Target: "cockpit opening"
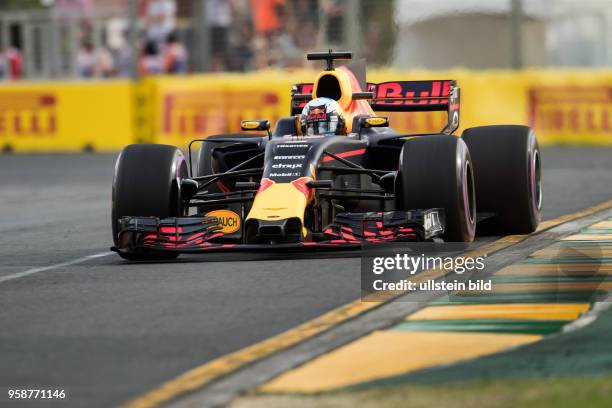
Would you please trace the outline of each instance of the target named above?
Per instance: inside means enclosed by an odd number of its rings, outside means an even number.
[[[324,75],[319,79],[316,92],[318,97],[325,97],[333,99],[337,101],[342,97],[342,93],[339,81],[334,75]]]

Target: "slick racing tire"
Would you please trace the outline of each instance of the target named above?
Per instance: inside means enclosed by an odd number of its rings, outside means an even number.
[[[541,156],[536,137],[532,129],[526,126],[504,125],[502,126],[486,126],[467,129],[463,132],[462,137],[470,151],[473,162],[476,187],[476,201],[479,212],[495,214],[491,219],[483,221],[482,227],[490,234],[521,234],[530,233],[536,230],[540,221],[542,205],[541,170]]]
[[[476,206],[472,167],[469,151],[464,142],[458,137],[447,135],[434,135],[414,138],[405,142],[400,155],[399,171],[396,178],[395,191],[397,208],[401,210],[440,208],[445,209],[445,231],[443,237],[446,242],[472,242],[474,238],[476,217]]]
[[[126,147],[122,150],[117,160],[113,182],[112,195],[112,229],[114,244],[118,247],[118,220],[125,216],[150,216],[164,218],[184,215],[186,211],[181,204],[180,193],[181,180],[188,176],[187,167],[182,152],[174,146],[149,144],[134,144]],[[134,260],[169,259],[176,258],[179,254],[141,251],[137,253],[119,253],[124,259]]]

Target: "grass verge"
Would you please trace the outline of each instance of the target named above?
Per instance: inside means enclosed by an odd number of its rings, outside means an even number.
[[[572,408],[580,407],[599,408],[609,408],[612,391],[612,376],[598,376],[596,377],[529,379],[513,379],[472,382],[459,382],[441,385],[389,385],[359,390],[346,390],[315,395],[250,395],[237,399],[231,404],[231,408],[295,408],[318,407],[340,408],[359,407],[376,408],[381,407],[434,408],[461,408],[465,407],[494,408]]]

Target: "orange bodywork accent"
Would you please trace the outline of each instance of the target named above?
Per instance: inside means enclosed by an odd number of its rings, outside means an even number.
[[[313,90],[313,98],[318,98],[317,92],[319,81],[322,77],[330,75],[335,77],[338,81],[341,91],[341,98],[337,101],[342,109],[345,116],[346,124],[348,132],[352,129],[353,118],[357,115],[376,115],[367,100],[353,100],[351,94],[364,91],[361,87],[355,75],[346,67],[340,67],[332,71],[323,71],[315,79]]]
[[[254,200],[253,205],[246,219],[271,220],[280,220],[292,218],[299,218],[303,224],[305,211],[309,203],[313,199],[311,191],[306,185],[310,178],[305,177],[286,183],[277,183],[273,182],[257,193]]]

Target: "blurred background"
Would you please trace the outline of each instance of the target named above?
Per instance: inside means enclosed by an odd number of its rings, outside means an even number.
[[[612,2],[606,0],[469,0],[238,0],[0,0],[0,78],[7,80],[61,78],[105,78],[167,73],[172,74],[227,71],[242,72],[272,67],[293,68],[304,67],[304,51],[327,48],[349,49],[366,58],[372,66],[443,69],[455,67],[476,68],[581,67],[595,68],[612,65]]]
[[[317,50],[352,50],[357,58],[368,59],[368,80],[378,82],[413,79],[457,79],[462,90],[461,128],[484,124],[513,123],[533,125],[543,144],[612,144],[612,0],[268,0],[0,0],[0,150],[9,151],[117,150],[130,142],[159,142],[184,146],[191,138],[238,130],[239,119],[265,118],[273,121],[289,114],[290,84],[311,81],[320,65],[305,62],[305,52]],[[404,132],[438,131],[444,119],[442,114],[391,114],[391,125]]]

